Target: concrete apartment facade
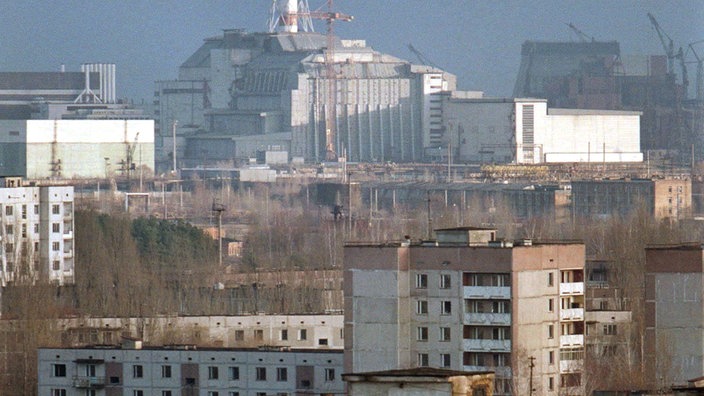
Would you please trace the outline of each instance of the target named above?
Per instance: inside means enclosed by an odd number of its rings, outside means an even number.
[[[572,197],[572,214],[576,217],[598,217],[623,216],[631,214],[642,208],[650,215],[657,219],[670,219],[675,220],[690,217],[692,209],[692,184],[690,179],[680,178],[654,179],[575,180],[571,181]]]
[[[37,280],[46,280],[62,285],[74,283],[74,259],[75,255],[74,228],[74,186],[44,186],[22,187],[20,178],[3,179],[3,184],[13,186],[0,188],[0,215],[2,219],[0,250],[2,257],[0,264],[0,285],[4,286],[11,282],[33,282]]]
[[[646,248],[645,305],[645,359],[648,377],[658,379],[661,383],[657,385],[686,384],[688,380],[702,377],[704,373],[704,304],[702,300],[702,289],[704,285],[704,246],[697,244],[650,246]]]
[[[38,352],[38,395],[77,396],[94,395],[115,396],[122,395],[145,396],[151,395],[172,396],[186,395],[229,396],[252,396],[311,394],[326,395],[341,394],[345,391],[341,376],[343,351],[295,350],[272,348],[230,349],[204,349],[185,346],[169,348],[141,348],[141,341],[135,341],[130,347],[66,349],[40,348]]]
[[[518,244],[495,240],[495,230],[460,228],[436,231],[438,241],[417,243],[409,241],[381,244],[348,244],[345,248],[344,283],[345,307],[345,372],[353,372],[430,367],[467,371],[495,371],[497,379],[494,394],[528,394],[529,363],[533,362],[533,386],[540,395],[581,394],[585,340],[584,287],[585,247],[581,242],[539,243],[524,241]]]

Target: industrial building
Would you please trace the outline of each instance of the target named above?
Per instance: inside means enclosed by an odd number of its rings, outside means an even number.
[[[145,116],[142,111],[116,101],[115,64],[83,64],[79,72],[3,73],[6,78],[0,86],[0,176],[19,176],[29,179],[54,179],[130,177],[139,173],[154,174],[154,121]]]
[[[0,120],[0,176],[20,176],[31,179],[111,178],[117,176],[130,177],[139,177],[139,172],[153,172],[154,166],[153,120],[106,120],[102,119],[68,120]]]
[[[642,150],[661,150],[686,165],[691,159],[691,144],[695,145],[694,157],[700,161],[703,157],[701,147],[704,147],[704,97],[702,93],[701,66],[698,70],[696,96],[693,100],[687,97],[688,81],[684,55],[680,53],[680,64],[676,67],[672,62],[679,56],[672,52],[672,42],[665,55],[622,55],[618,41],[596,41],[592,39],[573,42],[551,42],[525,41],[521,51],[521,62],[514,90],[514,97],[546,98],[549,108],[575,108],[601,110],[638,111],[643,113],[641,124],[640,139]],[[662,35],[662,31],[655,20],[650,18],[658,33]]]
[[[465,371],[494,371],[496,375],[495,395],[528,394],[529,367],[532,363],[533,386],[540,395],[583,395],[585,332],[585,245],[578,242],[540,243],[528,240],[514,242],[498,240],[494,229],[460,227],[436,231],[437,240],[419,242],[408,239],[404,242],[376,244],[347,244],[344,251],[345,313],[345,372],[434,367]]]
[[[2,218],[2,225],[0,231],[0,242],[2,258],[0,265],[0,286],[5,287],[8,283],[31,284],[40,280],[47,281],[61,285],[74,283],[74,259],[75,255],[74,230],[74,190],[72,186],[35,186],[23,187],[20,178],[7,178],[2,180],[3,187],[0,188],[0,214]]]
[[[526,164],[578,162],[640,162],[644,159],[640,149],[640,113],[627,111],[588,110],[548,108],[548,101],[543,99],[509,98],[464,98],[446,94],[443,103],[442,147],[450,146],[450,153],[459,163],[507,163]]]
[[[228,349],[222,348],[197,348],[187,345],[167,347],[143,347],[140,340],[125,339],[121,347],[100,347],[71,349],[51,348],[39,348],[38,353],[38,394],[57,396],[83,396],[87,394],[144,396],[149,395],[173,396],[182,395],[235,396],[314,394],[342,394],[345,389],[342,379],[342,350],[301,350],[273,347]]]
[[[428,66],[419,66],[372,49],[362,40],[345,40],[308,31],[298,31],[296,18],[285,18],[288,22],[278,32],[248,33],[237,29],[225,30],[221,35],[207,39],[180,67],[177,81],[157,81],[155,100],[158,123],[158,160],[161,167],[168,168],[173,149],[173,139],[177,139],[176,156],[185,167],[204,162],[235,161],[255,156],[255,151],[273,146],[286,148],[292,158],[302,158],[310,162],[325,161],[331,152],[350,161],[379,161],[418,162],[424,160],[424,149],[439,145],[442,114],[440,92],[455,90],[455,76]],[[186,137],[189,141],[183,149]]]
[[[692,212],[692,184],[689,178],[653,178],[651,179],[631,179],[575,180],[571,182],[572,200],[572,215],[581,218],[607,218],[613,216],[626,216],[636,214],[640,210],[656,219],[664,219],[677,220],[689,218]]]

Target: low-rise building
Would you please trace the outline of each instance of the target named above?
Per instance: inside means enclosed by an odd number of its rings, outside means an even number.
[[[424,367],[411,369],[391,370],[376,372],[357,373],[343,374],[343,379],[348,385],[348,395],[355,396],[397,395],[399,396],[425,394],[440,395],[489,396],[493,395],[493,388],[494,376],[493,372],[466,372]]]
[[[572,208],[573,216],[589,218],[599,217],[622,216],[629,215],[641,210],[657,219],[682,219],[690,216],[692,207],[692,184],[690,179],[682,178],[669,178],[665,179],[616,179],[594,180],[575,180],[571,182],[572,190]]]
[[[143,396],[150,395],[172,396],[183,395],[234,396],[314,394],[340,394],[344,392],[344,384],[341,378],[343,352],[339,350],[300,350],[280,348],[209,349],[181,346],[158,348],[145,348],[138,342],[126,342],[123,347],[66,349],[40,348],[38,352],[38,394],[57,396],[79,396],[99,394],[108,396],[125,395]]]

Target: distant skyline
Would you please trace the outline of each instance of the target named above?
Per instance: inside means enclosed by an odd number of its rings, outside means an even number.
[[[440,68],[457,75],[458,89],[484,90],[488,96],[511,96],[520,61],[521,44],[527,40],[554,41],[578,41],[577,35],[566,24],[571,23],[598,41],[619,41],[622,54],[664,54],[661,43],[647,16],[650,11],[678,47],[704,39],[704,0],[663,1],[659,0],[628,1],[602,0],[576,1],[554,0],[518,1],[402,0],[336,0],[335,7],[338,11],[353,15],[355,21],[335,23],[336,32],[342,39],[363,39],[376,50],[417,63],[419,59],[407,48],[410,43]],[[220,35],[223,29],[242,28],[251,32],[266,31],[271,0],[156,0],[152,1],[130,0],[58,0],[10,0],[0,14],[0,71],[58,71],[63,63],[68,71],[78,71],[81,63],[96,62],[117,64],[117,97],[149,102],[153,99],[154,81],[177,79],[179,65],[200,46],[205,38]],[[324,8],[324,0],[309,0],[311,9]],[[697,65],[688,63],[690,79],[693,85]],[[700,58],[704,58],[704,42],[695,47]],[[324,23],[315,21],[316,31],[325,32]],[[691,52],[686,60],[695,61]]]

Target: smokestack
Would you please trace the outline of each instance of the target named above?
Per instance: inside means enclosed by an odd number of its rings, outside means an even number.
[[[281,11],[280,31],[294,33],[298,31],[298,20],[297,22],[298,7],[297,0],[282,0],[286,2],[285,3],[282,8]]]

